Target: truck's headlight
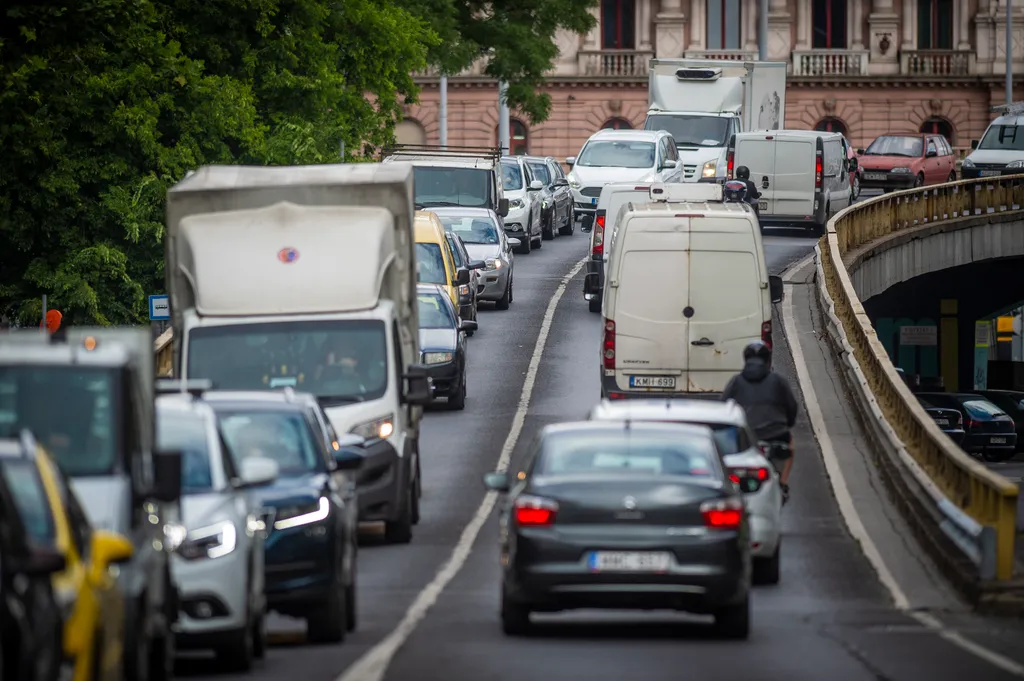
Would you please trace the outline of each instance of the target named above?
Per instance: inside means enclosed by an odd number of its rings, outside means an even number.
[[[384,417],[362,423],[352,428],[350,432],[367,440],[386,439],[394,432],[394,415],[390,414]]]
[[[486,270],[492,271],[500,269],[502,266],[502,261],[499,259],[493,258],[486,260]]]
[[[423,355],[424,359],[424,363],[429,365],[450,362],[453,360],[453,352],[428,352]]]
[[[1006,168],[1020,168],[1024,167],[1024,159],[1020,159],[1022,160],[1017,160],[1011,161],[1007,164]]]
[[[278,509],[275,517],[274,530],[283,530],[323,521],[330,515],[330,500],[322,495],[317,502],[309,505]]]
[[[177,549],[177,554],[187,560],[212,559],[228,555],[237,547],[237,533],[234,524],[228,520],[209,526],[190,531],[185,540]]]
[[[962,167],[966,167],[971,168],[975,167],[975,165],[973,161],[969,158],[965,158],[962,162]]]
[[[576,189],[580,188],[580,183],[576,178],[573,173],[568,173],[567,180],[571,188]]]
[[[524,207],[524,203],[522,199],[514,198],[509,201],[509,209],[520,209]]]
[[[703,165],[702,172],[702,177],[707,178],[711,178],[716,177],[717,169],[717,160],[712,160],[707,162]]]

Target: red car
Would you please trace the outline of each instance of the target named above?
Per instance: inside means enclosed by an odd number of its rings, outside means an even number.
[[[956,158],[950,145],[944,136],[930,133],[890,133],[876,138],[867,149],[858,149],[859,165],[863,170],[860,187],[890,191],[943,183],[956,180]]]

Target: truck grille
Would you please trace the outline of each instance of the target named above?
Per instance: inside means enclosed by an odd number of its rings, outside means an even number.
[[[683,170],[684,178],[692,178],[695,174],[697,169],[697,165],[684,165]]]
[[[1007,163],[977,163],[973,166],[978,170],[1002,170],[1006,168]]]
[[[580,192],[582,195],[595,198],[600,196],[602,189],[601,185],[594,187],[585,187],[580,190]]]

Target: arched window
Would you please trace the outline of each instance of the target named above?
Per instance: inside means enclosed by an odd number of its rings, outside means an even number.
[[[608,120],[602,125],[602,129],[627,130],[633,129],[632,125],[627,119],[616,117]]]
[[[953,31],[954,13],[953,0],[917,0],[917,32],[918,36],[917,49],[941,49],[948,50],[953,48]]]
[[[635,0],[601,0],[601,21],[602,49],[623,49],[628,50],[635,49],[635,39],[636,15]]]
[[[954,132],[952,124],[946,119],[941,117],[931,117],[921,124],[919,131],[928,134],[942,134],[952,146],[954,142]]]
[[[812,48],[817,49],[847,49],[847,0],[813,0],[812,9]]]
[[[848,137],[847,131],[847,127],[843,121],[836,117],[825,117],[816,124],[814,129],[817,131],[839,133]]]
[[[510,155],[527,155],[529,146],[528,133],[526,126],[523,122],[515,118],[510,118],[509,123],[510,140],[509,141],[510,148],[507,153]],[[498,147],[502,142],[499,135],[500,131],[500,126],[496,130],[496,136]]]
[[[741,14],[741,5],[740,0],[706,0],[706,20],[707,50],[741,50],[740,38]]]
[[[396,143],[401,144],[423,145],[426,144],[426,133],[424,127],[416,120],[411,118],[407,118],[396,124],[394,132]]]

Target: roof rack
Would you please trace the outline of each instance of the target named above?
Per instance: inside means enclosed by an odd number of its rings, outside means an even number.
[[[214,385],[212,381],[207,379],[158,379],[155,383],[155,390],[157,394],[188,394],[194,397],[201,397],[204,393],[214,389]]]
[[[1003,115],[1019,115],[1024,114],[1024,101],[990,107],[990,113],[997,113]]]
[[[431,156],[457,158],[485,158],[497,161],[504,155],[500,147],[448,146],[419,144],[395,144],[382,148],[382,158],[398,156]]]

